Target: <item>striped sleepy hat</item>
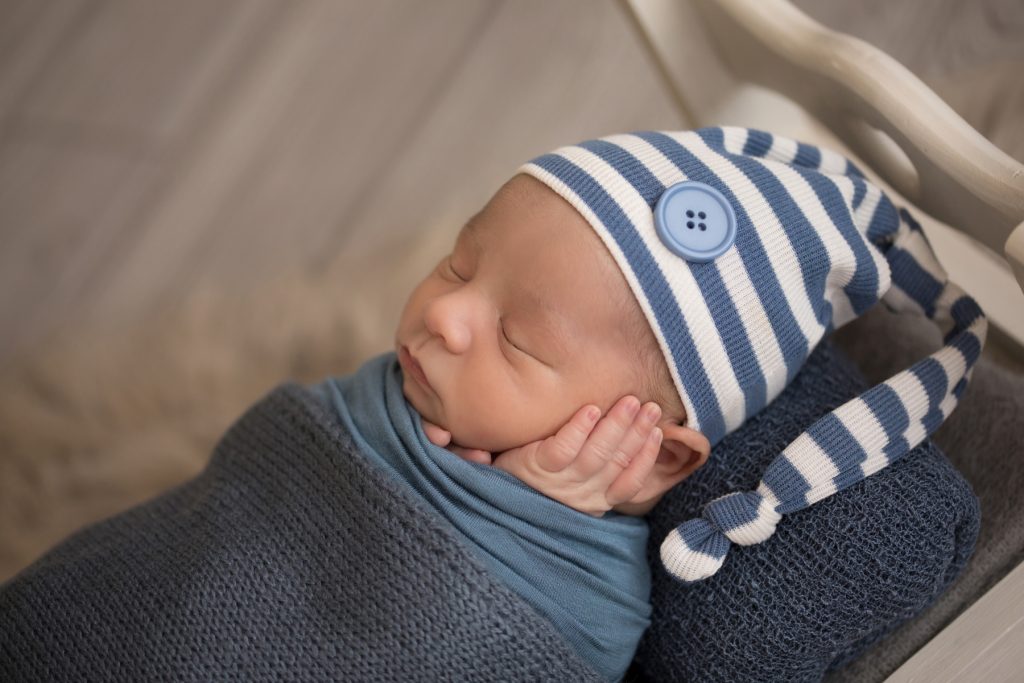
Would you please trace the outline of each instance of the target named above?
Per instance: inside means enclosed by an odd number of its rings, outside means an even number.
[[[957,404],[984,343],[988,323],[978,305],[946,277],[918,223],[840,154],[760,131],[725,126],[685,132],[643,132],[583,142],[537,158],[518,170],[539,179],[575,207],[597,233],[618,264],[656,337],[687,415],[687,425],[705,434],[713,446],[776,398],[795,376],[820,339],[883,300],[890,309],[925,314],[944,331],[944,347],[816,421],[772,460],[756,490],[730,493],[707,504],[701,517],[682,523],[663,540],[660,557],[667,570],[682,581],[698,581],[717,572],[732,542],[747,546],[769,539],[782,516],[809,506],[887,466],[916,446],[942,423]]]

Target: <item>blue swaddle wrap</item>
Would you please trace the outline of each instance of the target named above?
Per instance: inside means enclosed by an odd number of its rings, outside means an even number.
[[[650,570],[646,560],[647,524],[642,519],[613,513],[595,519],[540,494],[502,470],[465,461],[449,451],[430,443],[423,432],[419,413],[404,399],[400,367],[393,352],[373,358],[352,375],[329,379],[311,388],[335,407],[338,416],[367,459],[393,475],[453,526],[455,531],[486,564],[519,595],[551,621],[578,653],[608,680],[621,678],[649,621]]]

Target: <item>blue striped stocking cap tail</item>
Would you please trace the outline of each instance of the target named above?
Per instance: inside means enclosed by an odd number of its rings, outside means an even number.
[[[978,305],[946,277],[919,225],[905,209],[899,209],[846,158],[834,152],[761,131],[728,127],[682,132],[641,132],[593,140],[556,150],[524,165],[519,171],[536,177],[574,206],[596,232],[620,268],[657,341],[686,413],[686,424],[706,435],[713,446],[782,393],[821,339],[881,301],[892,310],[926,315],[944,332],[944,347],[817,420],[771,462],[756,490],[730,493],[707,504],[700,518],[683,522],[666,537],[660,551],[665,568],[682,581],[697,581],[716,573],[732,544],[752,545],[770,538],[782,516],[804,508],[876,472],[906,454],[942,424],[959,401],[986,338],[987,322]]]

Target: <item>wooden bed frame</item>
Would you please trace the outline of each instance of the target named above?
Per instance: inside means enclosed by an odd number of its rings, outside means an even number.
[[[651,53],[683,115],[695,126],[729,124],[762,128],[841,151],[859,161],[876,182],[917,208],[917,214],[949,276],[977,299],[990,318],[990,340],[1024,361],[1024,167],[992,145],[906,68],[870,44],[820,25],[785,0],[621,0]],[[1024,568],[1021,564],[890,676],[889,681],[946,681],[977,680],[1010,680],[1024,668]]]
[[[924,227],[952,279],[977,298],[994,326],[1024,347],[1024,171],[1024,167],[987,141],[906,68],[872,45],[820,25],[785,0],[622,0],[655,60],[684,116],[695,126],[729,124],[763,128],[812,143],[827,145],[859,160],[875,180],[919,209]]]

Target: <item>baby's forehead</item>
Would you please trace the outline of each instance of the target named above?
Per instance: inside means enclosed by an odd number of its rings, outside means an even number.
[[[523,313],[536,313],[540,316],[572,312],[581,307],[577,297],[568,296],[571,284],[557,264],[572,253],[566,248],[563,240],[553,240],[539,244],[530,239],[530,230],[505,229],[500,236],[492,234],[499,228],[489,227],[482,221],[470,220],[460,234],[457,247],[471,251],[479,263],[477,267],[486,267],[488,280],[500,285],[504,293],[514,298],[518,310]]]
[[[611,328],[619,328],[637,305],[630,293],[626,280],[596,233],[575,210],[549,189],[530,178],[534,185],[502,199],[498,194],[485,209],[471,218],[459,234],[459,247],[473,251],[481,261],[496,266],[490,274],[500,279],[509,292],[515,296],[523,314],[542,318],[565,317],[568,326],[585,333],[606,333]]]

